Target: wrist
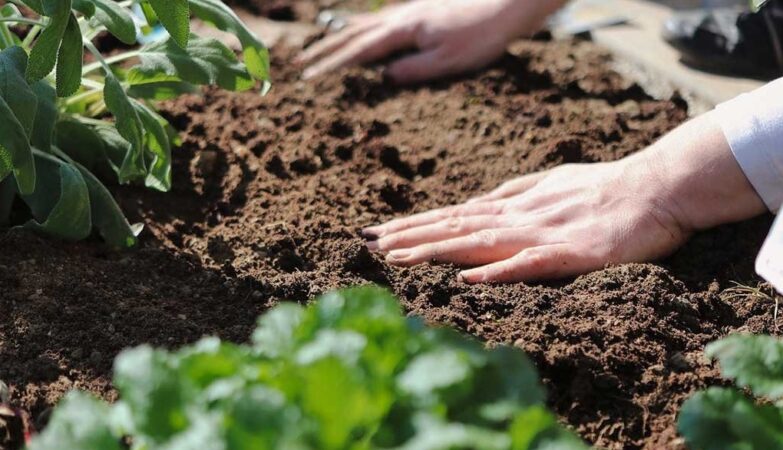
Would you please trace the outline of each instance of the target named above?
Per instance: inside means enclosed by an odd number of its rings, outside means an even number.
[[[739,166],[719,126],[707,115],[703,115],[681,126],[638,155],[653,181],[650,191],[667,208],[683,230],[690,232],[709,228],[722,224],[743,221],[764,213],[767,209]]]

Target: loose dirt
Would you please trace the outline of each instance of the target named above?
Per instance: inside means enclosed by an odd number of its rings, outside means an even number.
[[[175,348],[209,334],[238,342],[246,341],[258,315],[282,300],[304,302],[330,289],[371,282],[389,286],[401,297],[405,309],[436,324],[452,325],[493,345],[505,343],[529,352],[548,387],[550,404],[563,420],[589,442],[607,448],[661,448],[678,446],[674,419],[680,405],[694,390],[719,382],[716,368],[702,359],[703,345],[732,331],[777,332],[770,303],[748,297],[722,299],[734,281],[757,286],[751,265],[771,219],[766,218],[701,233],[674,256],[658,264],[635,264],[610,267],[573,280],[533,285],[471,286],[458,282],[454,266],[428,264],[406,269],[391,267],[367,250],[357,230],[390,218],[462,201],[513,177],[567,163],[615,160],[644,147],[687,118],[682,100],[657,101],[609,69],[608,56],[587,42],[529,42],[516,45],[498,64],[478,74],[405,90],[385,85],[377,69],[352,69],[305,84],[288,62],[293,52],[279,49],[274,52],[275,85],[268,97],[211,90],[164,105],[164,114],[183,134],[185,146],[175,151],[174,190],[167,195],[130,187],[114,189],[131,219],[146,223],[138,250],[111,253],[97,240],[76,244],[57,242],[16,230],[0,234],[0,378],[10,384],[13,402],[38,417],[69,389],[86,389],[110,400],[116,397],[110,383],[111,360],[123,348],[143,343]]]

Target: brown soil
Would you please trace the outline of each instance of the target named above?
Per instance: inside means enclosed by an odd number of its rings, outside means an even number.
[[[272,20],[287,21],[314,22],[321,11],[326,10],[349,11],[357,12],[374,10],[380,6],[399,2],[402,0],[224,0],[229,5],[243,7],[256,14],[267,17]]]
[[[768,217],[703,233],[664,263],[614,266],[570,281],[536,285],[470,286],[457,282],[455,267],[429,264],[407,269],[390,267],[366,249],[357,229],[396,216],[461,201],[520,174],[541,170],[566,162],[591,162],[617,159],[645,146],[687,118],[682,100],[656,101],[609,69],[606,56],[590,44],[533,42],[517,44],[499,64],[477,75],[405,90],[385,86],[376,70],[354,69],[310,83],[300,82],[286,51],[275,51],[276,86],[267,97],[210,90],[166,105],[165,114],[184,134],[184,147],[175,152],[175,191],[165,195],[136,188],[117,189],[119,200],[131,218],[147,223],[139,249],[123,253],[108,252],[98,241],[74,244],[56,242],[15,230],[0,236],[0,375],[11,387],[13,402],[38,416],[68,389],[86,389],[113,400],[110,372],[112,358],[123,348],[143,343],[176,348],[208,334],[239,342],[247,340],[257,315],[283,299],[304,302],[327,290],[371,281],[389,286],[400,296],[406,309],[435,323],[450,324],[489,342],[512,344],[527,351],[535,361],[550,392],[550,403],[562,419],[590,442],[609,448],[661,448],[676,445],[675,416],[681,402],[694,390],[718,382],[716,368],[702,359],[703,345],[732,331],[775,332],[771,305],[750,298],[720,299],[733,280],[756,286],[751,263],[769,224]]]

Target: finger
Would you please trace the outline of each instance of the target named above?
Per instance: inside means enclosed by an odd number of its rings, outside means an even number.
[[[354,24],[334,34],[328,36],[313,44],[302,52],[296,59],[296,63],[306,64],[318,59],[327,54],[331,53],[345,45],[357,36],[371,29],[375,25],[370,23],[365,22]]]
[[[404,230],[390,234],[367,245],[373,250],[384,251],[409,248],[430,242],[437,242],[467,235],[485,229],[503,228],[507,222],[501,215],[479,215],[481,216],[454,217],[431,224]]]
[[[547,279],[557,279],[601,268],[598,266],[593,267],[587,259],[580,256],[570,244],[561,243],[528,248],[507,259],[481,267],[461,272],[460,278],[469,283],[486,283],[491,282],[508,283]]]
[[[393,220],[381,225],[365,228],[361,233],[366,237],[370,239],[378,239],[390,234],[416,227],[432,224],[452,217],[486,215],[492,215],[499,214],[502,210],[502,204],[498,202],[492,203],[485,203],[470,205],[463,204],[429,211],[417,214],[408,217]]]
[[[380,22],[388,19],[392,16],[399,13],[405,14],[402,10],[410,8],[410,3],[401,3],[399,4],[386,5],[382,9],[375,11],[355,13],[348,16],[346,18],[350,24],[358,24],[364,22],[371,21]]]
[[[437,78],[457,72],[453,58],[447,57],[443,48],[436,48],[428,50],[403,58],[389,65],[385,73],[388,78],[397,84],[413,84]]]
[[[412,46],[414,42],[414,29],[410,27],[398,27],[388,28],[384,27],[375,29],[359,35],[350,42],[319,62],[305,70],[303,74],[303,79],[309,79],[345,66],[360,64],[381,58],[395,51]]]
[[[500,185],[499,187],[484,195],[468,200],[468,203],[482,202],[499,200],[523,193],[535,186],[546,176],[545,172],[538,173],[527,175],[511,180]]]
[[[486,264],[507,259],[529,247],[542,245],[542,237],[540,233],[531,233],[529,227],[514,227],[516,228],[487,229],[472,233],[468,235],[439,242],[424,244],[413,248],[392,251],[387,256],[387,261],[392,264],[406,266],[410,266],[430,261],[447,262],[463,265],[473,265]]]

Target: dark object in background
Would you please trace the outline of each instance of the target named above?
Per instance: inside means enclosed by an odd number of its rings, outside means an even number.
[[[684,62],[698,68],[710,71],[766,79],[780,77],[783,73],[783,0],[769,0],[756,12],[730,7],[678,13],[664,25],[663,38],[682,53]]]

